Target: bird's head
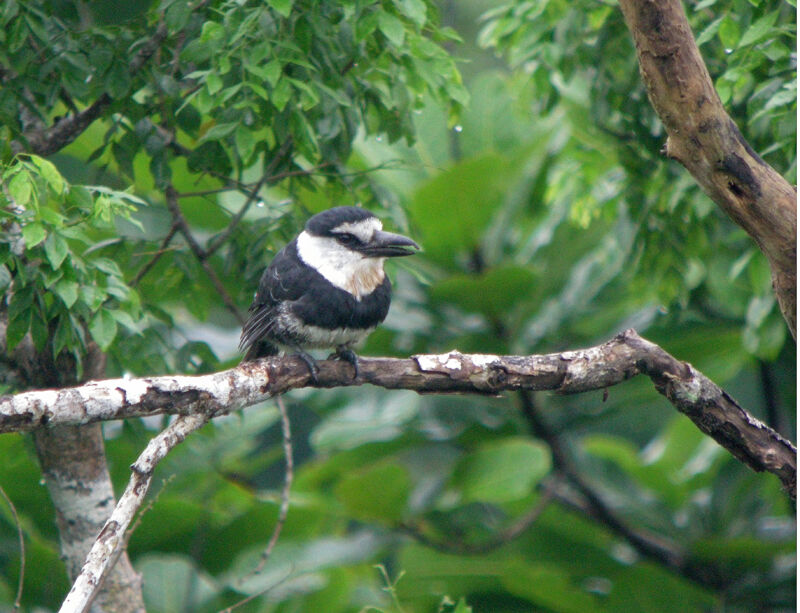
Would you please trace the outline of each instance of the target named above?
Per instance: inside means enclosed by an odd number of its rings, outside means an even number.
[[[298,255],[308,265],[315,269],[334,285],[351,293],[358,299],[374,290],[384,279],[383,263],[386,258],[411,255],[420,248],[415,241],[402,235],[383,231],[381,221],[367,210],[356,207],[345,206],[332,208],[310,218],[297,240]]]

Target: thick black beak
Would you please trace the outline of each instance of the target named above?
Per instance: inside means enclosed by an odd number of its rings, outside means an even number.
[[[406,256],[414,254],[414,250],[420,250],[419,245],[411,239],[402,235],[381,231],[376,231],[373,236],[371,241],[360,248],[361,252],[370,257],[391,257]]]

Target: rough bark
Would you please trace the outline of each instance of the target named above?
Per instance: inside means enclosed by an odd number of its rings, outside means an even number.
[[[101,426],[97,423],[83,426],[65,425],[39,429],[34,432],[34,441],[43,476],[55,508],[62,555],[71,581],[75,580],[97,536],[116,504],[111,480],[107,465]],[[15,385],[25,387],[66,385],[75,380],[75,365],[70,359],[55,361],[47,355],[37,354],[29,335],[8,355],[5,345],[5,314],[0,314],[0,352],[8,374],[12,375]],[[92,611],[96,613],[105,612],[136,613],[144,610],[140,576],[133,568],[127,555],[123,552],[96,598]],[[86,377],[102,377],[106,360],[97,346],[92,344],[86,359]]]
[[[34,433],[37,452],[47,486],[55,507],[63,558],[71,581],[75,581],[93,544],[116,504],[108,469],[100,423],[84,426],[63,426],[39,430]],[[98,594],[92,611],[125,612],[144,611],[141,589],[141,578],[133,569],[127,555],[122,555]]]
[[[138,459],[131,467],[132,475],[128,486],[110,515],[106,512],[99,530],[94,533],[93,543],[85,556],[85,561],[60,609],[60,613],[82,613],[88,610],[94,599],[107,600],[110,596],[116,598],[121,607],[106,609],[110,611],[130,611],[131,607],[120,600],[130,589],[120,594],[114,592],[120,588],[113,583],[114,571],[125,558],[126,531],[136,512],[140,507],[148,491],[156,464],[176,445],[183,441],[188,434],[201,427],[207,422],[207,417],[200,414],[180,417],[158,435],[152,439]],[[144,611],[143,605],[138,610]]]
[[[620,0],[620,6],[635,43],[641,74],[651,102],[667,131],[665,154],[681,163],[692,175],[708,196],[752,237],[769,261],[774,289],[782,312],[792,333],[796,337],[796,267],[797,215],[796,190],[779,174],[755,153],[724,109],[693,36],[680,0]]]
[[[406,389],[431,393],[455,392],[495,394],[505,390],[551,390],[562,393],[577,393],[607,388],[642,373],[651,378],[657,390],[701,429],[755,471],[768,471],[778,476],[793,499],[796,495],[796,450],[790,442],[745,411],[735,400],[689,364],[678,360],[629,329],[603,345],[583,350],[532,356],[463,355],[455,351],[440,355],[416,355],[412,359],[360,358],[360,376],[354,379],[351,365],[337,361],[319,362],[318,387],[331,387],[369,383],[391,389]],[[297,357],[257,360],[220,373],[195,377],[175,376],[97,381],[73,388],[30,392],[0,398],[0,432],[30,430],[46,426],[75,425],[156,414],[199,414],[211,418],[263,401],[276,394],[312,384],[306,364]]]

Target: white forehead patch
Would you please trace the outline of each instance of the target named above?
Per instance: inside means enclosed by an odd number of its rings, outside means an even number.
[[[335,238],[315,236],[303,230],[297,238],[297,247],[298,255],[303,262],[317,271],[333,285],[348,292],[358,300],[371,293],[384,281],[385,275],[383,268],[384,258],[373,258],[367,257],[340,244]],[[350,229],[339,229],[348,224],[343,224],[333,231],[356,233]],[[375,230],[374,225],[370,229],[370,238]],[[349,224],[354,227],[360,224]],[[380,221],[377,228],[380,229]]]
[[[370,241],[376,231],[382,230],[382,222],[376,218],[372,217],[355,222],[346,222],[339,225],[332,229],[331,232],[337,234],[343,234],[348,233],[354,235],[360,240],[365,243]]]

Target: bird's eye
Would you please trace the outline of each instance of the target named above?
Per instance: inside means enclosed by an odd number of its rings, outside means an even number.
[[[358,238],[354,235],[349,233],[341,233],[337,235],[337,239],[340,243],[347,244],[354,244],[360,242]]]

